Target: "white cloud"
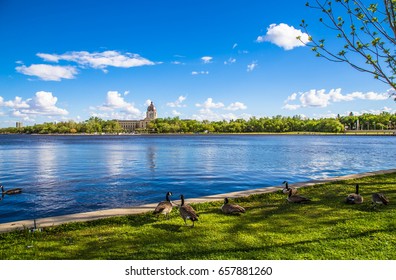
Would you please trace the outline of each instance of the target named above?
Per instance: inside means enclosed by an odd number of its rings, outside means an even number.
[[[201,109],[200,111],[199,109],[199,114],[194,114],[193,113],[192,118],[197,120],[200,121],[206,120],[213,121],[221,120],[221,116],[218,114],[213,112],[212,110],[208,109]]]
[[[290,96],[289,96],[285,102],[292,101],[296,100],[297,96],[297,93],[294,93]]]
[[[377,109],[363,110],[359,112],[358,111],[354,111],[352,112],[354,116],[359,116],[367,113],[370,114],[378,115],[382,113],[383,112],[387,112],[393,114],[395,114],[396,113],[396,109],[390,108],[386,106],[381,109]],[[342,115],[344,116],[348,116],[350,113],[351,112],[346,112]]]
[[[217,113],[209,109],[200,109],[198,114],[196,114],[192,115],[192,118],[201,121],[205,120],[214,121],[220,121],[225,120],[229,121],[230,120],[243,119],[247,120],[251,117],[253,117],[249,114],[245,114],[237,115],[233,113],[229,113],[225,114]]]
[[[195,75],[208,75],[209,73],[209,71],[199,71],[201,72],[198,71],[194,71],[190,74]]]
[[[214,108],[218,109],[219,108],[223,108],[224,106],[224,104],[220,102],[216,103],[214,103],[212,98],[207,98],[207,100],[202,104],[198,104],[197,102],[196,107],[201,107],[205,109],[210,109]]]
[[[270,42],[286,50],[290,50],[296,47],[306,46],[303,44],[309,42],[309,35],[295,28],[284,23],[280,23],[279,25],[275,24],[271,24],[267,29],[267,32],[265,36],[260,36],[257,38],[257,42]],[[296,38],[300,37],[301,41]]]
[[[302,107],[327,107],[331,98],[331,94],[326,94],[324,89],[320,90],[311,90],[307,92],[300,94],[300,95],[299,99],[302,105]]]
[[[96,69],[104,69],[108,67],[108,66],[126,68],[137,67],[147,65],[154,65],[155,63],[137,54],[128,53],[121,53],[117,51],[112,51],[96,52],[90,53],[86,51],[73,51],[61,55],[55,54],[50,54],[38,53],[37,56],[38,56],[46,61],[53,62],[58,62],[61,60],[70,61],[78,63],[81,67],[90,67]]]
[[[1,102],[2,100],[0,99],[0,107],[3,103],[4,106],[14,108],[14,109],[29,108],[29,105],[25,102],[27,101],[23,101],[21,97],[16,96],[14,100],[12,102],[12,100],[4,102]]]
[[[200,59],[204,62],[202,63],[206,64],[211,63],[213,59],[214,58],[209,56],[205,56]]]
[[[170,107],[186,107],[186,105],[182,104],[185,99],[186,101],[186,97],[184,96],[179,96],[177,100],[173,102],[168,102],[166,105]]]
[[[389,97],[388,93],[381,93],[369,92],[365,93],[361,92],[353,92],[345,95],[341,93],[341,89],[339,88],[337,89],[331,89],[327,94],[324,89],[318,90],[313,89],[306,92],[294,93],[285,100],[285,104],[283,109],[291,110],[295,110],[302,107],[319,107],[323,108],[329,106],[333,102],[353,101],[358,99],[363,100],[369,100],[373,101],[384,100],[388,99]],[[290,101],[296,101],[298,96],[299,104],[289,104]]]
[[[172,110],[171,114],[174,116],[179,116],[183,114],[175,110]]]
[[[78,71],[75,67],[71,66],[57,66],[42,64],[33,64],[28,67],[24,65],[14,68],[19,72],[26,75],[32,76],[36,76],[43,80],[48,81],[61,81],[61,79],[74,79]]]
[[[206,120],[213,121],[228,120],[241,118],[248,119],[252,116],[248,114],[243,114],[237,115],[233,113],[222,113],[215,110],[219,110],[218,109],[222,110],[231,111],[243,110],[248,107],[241,102],[235,102],[226,107],[222,102],[213,102],[213,98],[208,98],[205,102],[201,104],[196,104],[196,107],[200,108],[197,115],[196,113],[191,117],[194,119],[201,120],[199,121]]]
[[[286,104],[281,108],[283,109],[292,110],[296,110],[300,108],[302,106],[300,105],[296,105]]]
[[[104,119],[117,119],[121,120],[136,119],[136,116],[128,113],[126,112],[117,111],[113,111],[113,112],[100,113],[96,112],[91,112],[90,115],[96,117],[98,117]]]
[[[234,49],[239,45],[236,43],[235,42],[232,48],[233,49]]]
[[[37,115],[35,114],[42,115],[54,116],[67,115],[68,111],[64,109],[58,108],[56,105],[58,98],[52,95],[52,92],[38,91],[40,92],[36,92],[35,97],[27,101],[30,107],[28,110],[22,110],[23,113]]]
[[[234,102],[230,104],[227,108],[222,102],[213,102],[213,98],[208,98],[205,102],[201,104],[197,103],[195,106],[200,108],[198,114],[194,114],[192,117],[198,120],[207,120],[211,121],[228,120],[241,118],[248,119],[252,116],[250,114],[242,113],[244,114],[237,115],[233,113],[221,113],[221,110],[225,111],[232,111],[243,110],[247,109],[247,106],[241,102]],[[220,110],[220,112],[218,111],[216,110]]]
[[[119,110],[122,112],[135,117],[141,117],[141,113],[139,109],[135,108],[134,104],[129,103],[124,100],[124,99],[118,91],[107,91],[106,101],[102,106],[98,107],[99,110],[106,111],[112,111]]]
[[[337,114],[333,113],[329,111],[330,112],[328,112],[321,114],[313,114],[313,118],[316,119],[330,118],[334,118],[333,119],[337,117]]]
[[[38,115],[44,115],[48,117],[68,115],[68,111],[64,109],[60,108],[56,106],[57,101],[57,97],[53,96],[51,92],[40,91],[35,93],[35,97],[24,100],[20,97],[16,96],[14,100],[6,101],[0,96],[0,106],[11,108],[10,116],[19,117],[30,118],[27,116],[32,116],[34,117]]]
[[[243,110],[247,109],[247,106],[244,104],[240,102],[233,102],[235,103],[231,103],[227,108],[224,109],[234,111],[239,110]]]
[[[254,70],[258,65],[256,61],[253,62],[247,66],[247,72],[250,72]]]

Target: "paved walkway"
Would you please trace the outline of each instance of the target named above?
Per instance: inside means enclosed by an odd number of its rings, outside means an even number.
[[[88,221],[110,217],[145,213],[154,210],[158,203],[153,203],[134,207],[103,210],[90,212],[81,213],[44,218],[36,219],[36,226],[39,228],[63,224],[70,222],[79,222]],[[197,203],[222,200],[226,197],[233,198],[248,196],[254,194],[259,194],[275,192],[284,187],[282,186],[271,186],[273,187],[268,187],[250,190],[213,195],[190,199],[186,196],[187,203]],[[316,180],[298,183],[293,184],[293,187],[299,188],[343,180],[356,179],[374,175],[395,173],[396,169],[392,169],[388,170],[384,170],[337,177],[320,180]],[[24,220],[0,224],[0,233],[16,230],[18,229],[33,228],[34,224],[34,220]],[[178,201],[173,201],[176,203],[181,203]]]

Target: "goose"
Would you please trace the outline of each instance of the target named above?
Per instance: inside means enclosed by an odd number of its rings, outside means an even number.
[[[171,192],[167,192],[166,195],[166,200],[159,203],[155,209],[153,213],[157,215],[160,214],[162,214],[168,217],[168,215],[172,210],[173,207],[169,197],[173,194]]]
[[[359,193],[359,186],[360,185],[356,184],[356,189],[355,193],[352,193],[348,195],[346,199],[346,203],[353,204],[359,204],[363,203],[363,198]]]
[[[194,222],[197,221],[198,221],[198,216],[195,211],[189,204],[185,204],[184,199],[184,195],[180,195],[181,203],[180,207],[179,208],[180,215],[183,219],[186,225],[187,225],[186,219],[187,220],[191,220],[193,224],[192,223],[192,227],[194,227]]]
[[[18,188],[10,189],[5,191],[3,186],[0,186],[3,196],[5,194],[9,195],[18,194],[22,192],[22,188]]]
[[[293,187],[289,187],[288,183],[289,182],[285,181],[281,184],[285,184],[285,189],[284,187],[282,191],[284,194],[288,194],[290,189],[292,190],[292,195],[298,194],[297,193],[297,189]]]
[[[385,195],[381,193],[376,193],[372,194],[372,203],[374,206],[375,208],[376,204],[382,204],[387,205],[389,203],[389,199],[385,197]]]
[[[229,204],[229,200],[226,196],[226,198],[224,198],[224,203],[221,207],[222,212],[226,214],[234,214],[245,213],[245,209],[242,207],[236,204]]]
[[[297,203],[304,203],[312,201],[308,198],[298,195],[292,195],[292,189],[290,189],[289,192],[287,200],[288,202]]]

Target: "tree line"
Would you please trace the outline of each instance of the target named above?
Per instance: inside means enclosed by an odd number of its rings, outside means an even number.
[[[339,116],[333,118],[310,119],[299,116],[287,117],[283,116],[265,117],[258,118],[252,117],[248,120],[243,119],[216,121],[201,121],[189,119],[185,120],[178,117],[170,118],[159,118],[150,122],[147,128],[139,130],[136,132],[147,133],[255,133],[266,132],[275,133],[298,132],[319,132],[342,133],[348,130],[379,130],[396,129],[396,114],[391,114],[387,112],[383,112],[377,115],[368,113],[358,116],[351,114],[347,116]],[[0,129],[0,133],[48,134],[72,134],[76,133],[99,134],[103,133],[110,134],[126,133],[116,120],[106,120],[96,117],[92,117],[86,121],[80,122],[70,121],[53,123],[51,122],[18,128],[14,127],[4,128]]]
[[[91,117],[90,119],[82,122],[76,122],[72,120],[64,122],[48,122],[41,124],[36,124],[31,126],[19,127],[0,128],[0,133],[10,133],[33,134],[66,134],[85,133],[89,134],[100,133],[107,133],[111,134],[120,133],[124,131],[118,122],[114,120],[104,120],[100,118],[96,117]]]
[[[287,117],[278,115],[274,117],[264,117],[260,118],[252,117],[248,120],[243,119],[239,119],[227,121],[214,121],[182,120],[177,117],[173,118],[160,118],[153,121],[149,124],[148,131],[158,133],[242,133],[267,132],[274,133],[297,132],[321,132],[342,133],[346,130],[372,130],[395,129],[396,123],[396,114],[391,114],[387,112],[383,112],[379,115],[369,114],[364,114],[360,116],[354,116],[352,113],[348,116],[337,116],[337,118],[328,118],[314,119],[304,118],[300,116]]]

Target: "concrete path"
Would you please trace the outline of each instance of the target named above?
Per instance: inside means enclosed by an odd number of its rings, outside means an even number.
[[[110,217],[145,213],[154,210],[158,203],[154,203],[133,207],[112,209],[89,212],[66,215],[36,219],[36,226],[40,228],[62,224],[70,222],[79,222],[88,221]],[[268,187],[250,190],[213,195],[196,198],[190,198],[186,197],[186,201],[189,203],[197,203],[222,200],[226,197],[232,198],[243,197],[255,194],[259,194],[275,192],[284,187],[282,186],[271,186],[273,187]],[[364,177],[383,174],[395,173],[396,169],[392,169],[388,170],[384,170],[343,176],[325,179],[323,180],[316,180],[292,184],[292,186],[298,188],[338,181],[345,180],[362,178]],[[21,229],[32,228],[34,227],[34,220],[23,220],[13,222],[0,224],[0,233]],[[179,204],[179,201],[173,201]]]

